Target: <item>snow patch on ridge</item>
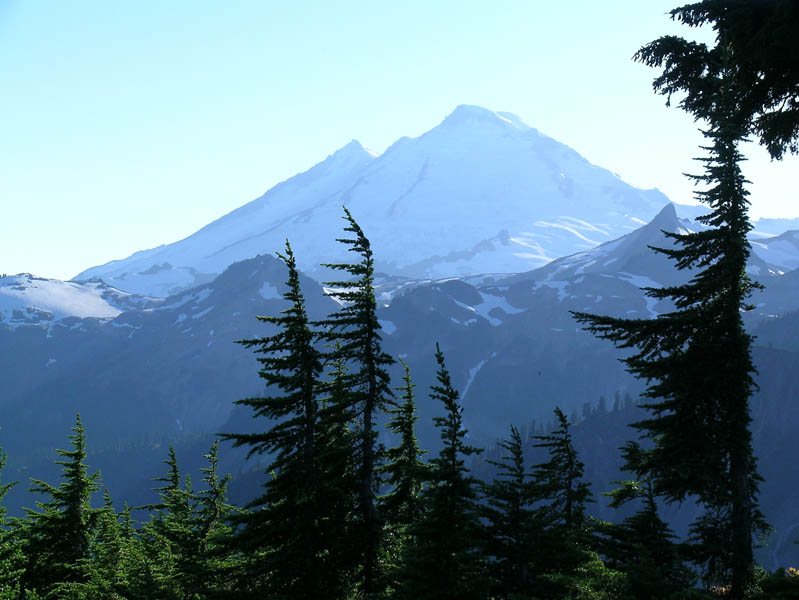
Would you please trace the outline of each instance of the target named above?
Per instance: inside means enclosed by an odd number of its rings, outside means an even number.
[[[481,360],[476,366],[469,369],[469,375],[466,383],[464,387],[463,391],[460,395],[461,401],[465,398],[475,378],[479,372],[486,363],[486,360]]]
[[[475,305],[470,305],[462,302],[454,298],[451,298],[455,304],[487,320],[491,325],[495,327],[502,324],[502,320],[489,314],[496,309],[500,310],[508,314],[516,314],[522,312],[527,309],[519,309],[510,305],[504,297],[484,292],[480,292],[482,302]],[[473,320],[471,319],[463,323],[468,324]],[[455,319],[451,318],[455,323],[459,322]]]
[[[151,299],[127,293],[113,288],[98,280],[78,282],[43,278],[25,273],[16,275],[0,277],[0,322],[12,328],[23,325],[52,323],[67,317],[110,319],[117,316],[126,308],[130,308],[147,303]]]
[[[640,289],[645,288],[661,288],[660,284],[645,276],[629,274],[630,273],[619,272],[619,278],[632,284]],[[648,296],[644,296],[646,307],[651,317],[656,317],[660,314],[653,309],[659,301],[658,299]]]
[[[549,279],[549,280],[536,281],[533,286],[532,291],[535,292],[542,287],[546,287],[556,289],[558,294],[558,300],[561,302],[567,298],[566,286],[571,282],[564,280],[553,280]]]

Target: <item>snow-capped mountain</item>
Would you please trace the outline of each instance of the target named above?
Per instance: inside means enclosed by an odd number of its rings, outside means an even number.
[[[631,233],[583,252],[560,258],[539,269],[507,278],[506,282],[533,281],[537,287],[552,287],[561,289],[561,294],[568,294],[566,286],[579,285],[579,296],[602,298],[602,289],[607,287],[609,279],[631,283],[635,288],[648,287],[663,287],[682,283],[689,278],[691,272],[675,270],[674,262],[661,253],[653,252],[651,248],[669,248],[675,243],[662,232],[685,233],[705,229],[704,225],[679,217],[674,205],[668,203],[652,221]],[[752,252],[747,265],[747,271],[751,277],[769,285],[783,272],[777,265],[764,261],[759,254]],[[614,297],[629,302],[640,295],[633,290],[616,290]],[[649,316],[655,316],[660,310],[655,310],[654,299],[647,300]],[[594,312],[594,308],[576,309]]]
[[[649,221],[668,201],[658,190],[643,190],[630,186],[609,171],[593,165],[570,148],[542,134],[511,113],[500,113],[473,106],[460,106],[439,125],[416,139],[402,138],[377,157],[354,140],[311,169],[275,186],[262,196],[210,224],[188,238],[84,271],[76,279],[100,277],[109,284],[129,291],[161,296],[207,280],[235,261],[282,249],[286,237],[292,242],[300,268],[311,275],[321,277],[319,263],[348,259],[345,249],[334,241],[341,233],[342,204],[349,208],[372,242],[378,269],[394,275],[417,277],[463,276],[489,272],[519,273],[545,264],[552,259],[596,246],[628,232]]]
[[[152,298],[120,291],[109,286],[99,280],[79,282],[70,282],[36,277],[30,274],[24,273],[16,275],[0,277],[0,325],[15,327],[25,324],[39,324],[52,323],[68,317],[89,318],[114,318],[124,310],[130,310],[146,306],[153,302]]]

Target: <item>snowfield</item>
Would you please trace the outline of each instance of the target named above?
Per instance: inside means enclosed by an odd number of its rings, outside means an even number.
[[[41,278],[26,273],[0,278],[0,323],[13,328],[20,325],[51,323],[70,316],[82,318],[92,317],[104,319],[116,317],[125,309],[141,307],[152,301],[152,299],[123,292],[113,288],[100,281],[72,282]]]

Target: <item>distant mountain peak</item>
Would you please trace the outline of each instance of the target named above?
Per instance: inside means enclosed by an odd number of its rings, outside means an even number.
[[[352,139],[352,140],[328,156],[326,160],[318,164],[339,164],[345,162],[349,162],[368,161],[378,156],[378,154],[364,147],[358,140]]]
[[[508,127],[522,131],[528,131],[533,129],[519,117],[509,112],[496,112],[479,106],[463,104],[456,107],[442,122],[438,127],[446,129],[480,126]]]
[[[363,146],[358,140],[353,139],[338,150],[331,156],[346,155],[355,155],[360,156],[364,154],[367,154],[371,156],[377,156],[377,154]]]
[[[673,203],[669,201],[663,208],[650,222],[647,226],[659,230],[676,231],[680,224],[680,220],[677,214],[676,209]]]

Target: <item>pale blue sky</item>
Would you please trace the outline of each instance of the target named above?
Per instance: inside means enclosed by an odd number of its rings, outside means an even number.
[[[680,174],[697,169],[691,160],[701,139],[691,118],[650,92],[654,71],[629,60],[638,47],[663,33],[693,34],[673,24],[664,14],[677,3],[658,0],[540,1],[261,1],[143,0],[139,2],[0,0],[0,272],[68,278],[88,267],[187,236],[205,224],[256,197],[275,184],[311,166],[354,138],[379,153],[402,135],[416,136],[436,125],[458,104],[467,103],[515,113],[537,129],[573,147],[588,159],[640,187],[658,187],[675,201],[689,201],[692,187]],[[755,216],[799,216],[796,157],[774,165],[755,147],[746,166]]]

